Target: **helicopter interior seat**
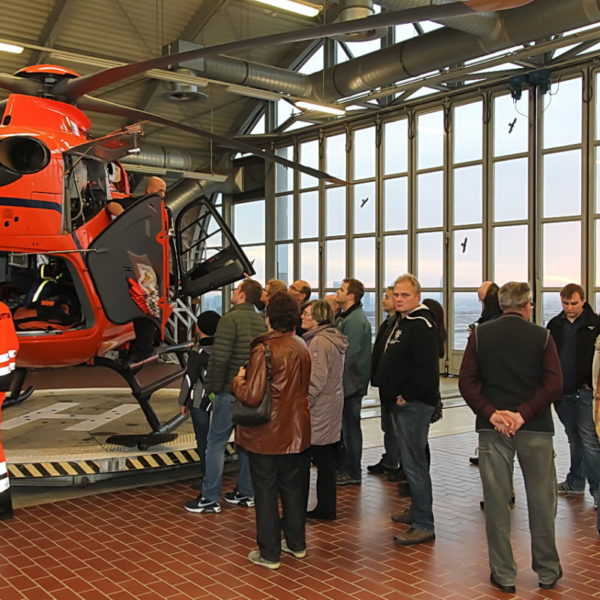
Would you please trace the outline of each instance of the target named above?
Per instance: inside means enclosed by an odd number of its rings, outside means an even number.
[[[51,258],[49,262],[41,265],[39,269],[39,277],[29,291],[24,301],[24,305],[16,309],[13,316],[15,327],[19,330],[38,330],[42,331],[57,330],[66,330],[76,328],[83,324],[81,306],[78,296],[67,268],[59,258]]]

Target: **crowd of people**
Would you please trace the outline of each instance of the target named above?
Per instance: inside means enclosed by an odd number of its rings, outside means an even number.
[[[205,471],[199,496],[184,505],[191,513],[219,513],[225,447],[234,428],[232,412],[235,401],[257,407],[270,389],[271,421],[257,426],[237,425],[235,435],[240,467],[237,487],[223,496],[226,502],[255,509],[258,548],[248,555],[252,562],[271,569],[279,569],[281,551],[299,558],[306,557],[305,520],[336,520],[336,486],[360,486],[362,479],[361,403],[369,384],[379,389],[383,451],[380,461],[367,467],[367,472],[399,482],[399,492],[411,497],[410,509],[391,515],[392,520],[409,526],[395,534],[394,542],[401,546],[432,542],[435,538],[428,438],[430,424],[441,417],[439,361],[445,352],[446,334],[443,307],[433,299],[422,299],[419,280],[405,273],[383,292],[382,307],[385,315],[371,348],[372,331],[361,304],[365,287],[357,279],[345,278],[336,294],[312,301],[309,283],[269,280],[264,288],[251,278],[241,281],[232,294],[232,310],[222,317],[209,310],[198,318],[198,342],[193,352],[205,358],[189,362],[195,373],[187,379],[181,395],[182,410],[191,412]],[[511,282],[501,286],[485,281],[478,291],[483,314],[472,326],[459,377],[460,392],[475,414],[479,440],[477,460],[482,482],[489,553],[490,583],[505,593],[515,591],[516,568],[510,542],[510,510],[513,500],[513,462],[516,454],[523,472],[530,519],[533,565],[543,589],[553,588],[563,574],[553,537],[558,493],[584,494],[586,480],[596,505],[600,494],[600,448],[593,411],[593,386],[600,370],[600,318],[591,309],[580,286],[571,283],[560,292],[563,310],[543,328],[531,322],[532,294],[527,283]],[[552,403],[564,425],[570,445],[571,466],[565,482],[557,483],[554,465]],[[316,467],[316,504],[309,508],[310,465]]]

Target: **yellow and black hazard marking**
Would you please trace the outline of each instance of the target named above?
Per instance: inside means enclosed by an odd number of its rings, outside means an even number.
[[[139,455],[139,456],[126,459],[126,470],[141,470],[153,468],[168,467],[198,462],[200,457],[195,449],[186,450]]]
[[[65,477],[78,477],[111,474],[122,472],[137,471],[161,468],[171,468],[200,462],[200,457],[196,449],[187,449],[185,450],[140,454],[134,454],[128,457],[120,457],[108,456],[91,460],[83,460],[17,463],[7,464],[9,475],[16,480],[32,478]],[[236,455],[235,445],[228,442],[225,453],[227,462],[234,459]]]
[[[10,476],[18,479],[25,478],[59,477],[72,476],[94,475],[100,473],[102,469],[100,461],[83,460],[83,461],[38,462],[32,463],[9,464],[8,469]]]

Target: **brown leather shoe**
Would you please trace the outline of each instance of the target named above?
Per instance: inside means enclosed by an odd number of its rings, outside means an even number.
[[[412,514],[410,508],[405,510],[391,515],[391,520],[395,522],[406,524],[412,524]]]
[[[394,544],[405,546],[430,542],[435,540],[435,535],[434,530],[425,530],[412,527],[405,532],[398,533],[394,538]]]

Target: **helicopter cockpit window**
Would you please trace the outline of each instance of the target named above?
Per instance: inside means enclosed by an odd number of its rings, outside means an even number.
[[[60,257],[54,256],[0,252],[0,298],[11,310],[17,331],[40,331],[53,332],[84,328],[87,320],[80,299],[83,292],[73,269],[68,261]]]
[[[86,223],[103,209],[110,198],[109,184],[106,162],[86,158],[80,155],[65,155],[65,229],[72,231]]]

